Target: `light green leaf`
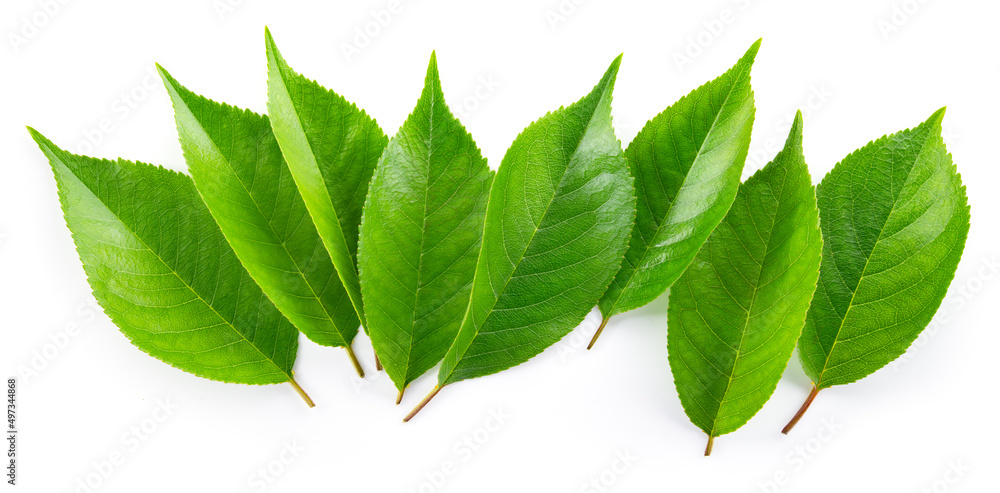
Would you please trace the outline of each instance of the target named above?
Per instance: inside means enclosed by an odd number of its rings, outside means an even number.
[[[493,176],[472,137],[452,114],[445,102],[440,83],[436,59],[432,53],[424,89],[415,109],[389,143],[375,172],[364,211],[358,257],[360,280],[369,332],[376,354],[399,391],[400,398],[407,385],[439,362],[453,342],[466,310],[481,242],[487,200]]]
[[[773,393],[801,332],[818,277],[822,246],[814,188],[802,152],[802,117],[798,113],[784,148],[771,162],[741,185],[732,207],[671,290],[668,312],[668,337],[669,361],[682,404],[691,421],[710,437],[706,455],[710,453],[714,438],[738,429],[757,413]]]
[[[490,195],[481,250],[472,290],[470,306],[455,342],[443,360],[434,394],[443,386],[466,379],[492,374],[527,361],[570,332],[590,312],[621,264],[635,212],[632,183],[619,141],[614,135],[611,116],[611,95],[621,58],[617,58],[594,90],[575,104],[548,114],[527,127],[515,140],[500,165]]]
[[[265,31],[268,65],[268,112],[273,130],[300,193],[362,324],[366,326],[357,267],[357,250],[362,212],[371,177],[388,139],[377,123],[365,113],[339,95],[293,71],[280,54],[270,34]]]
[[[350,346],[359,326],[359,321],[346,292],[307,212],[272,132],[267,117],[212,101],[193,93],[181,85],[162,68],[158,67],[174,106],[177,128],[186,161],[198,191],[242,264],[279,310],[303,333],[318,344],[345,348],[359,375],[364,374]]]
[[[290,382],[311,403],[291,377],[296,354],[298,332],[269,301],[241,265],[187,176],[156,166],[121,160],[116,162],[74,155],[62,150],[34,130],[28,129],[50,162],[59,188],[60,203],[97,301],[113,321],[135,346],[170,365],[202,377],[230,383],[263,384]]]
[[[969,229],[970,213],[964,186],[941,136],[944,108],[915,128],[884,136],[849,155],[824,178],[817,190],[821,224],[825,241],[818,288],[798,347],[803,368],[815,384],[809,403],[818,390],[859,380],[898,358],[925,328],[937,310],[958,267]],[[804,406],[785,430],[790,429],[808,406]]]
[[[591,344],[593,346],[610,317],[642,306],[656,299],[683,273],[709,235],[726,215],[736,195],[749,146],[755,111],[750,74],[760,43],[759,39],[729,71],[693,91],[649,121],[624,152],[636,185],[637,215],[628,250],[621,269],[598,304],[604,319]]]

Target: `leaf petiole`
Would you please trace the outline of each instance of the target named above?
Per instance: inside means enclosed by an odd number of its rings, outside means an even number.
[[[814,384],[812,389],[806,400],[791,420],[782,430],[782,434],[787,435],[790,431],[799,421],[808,409],[818,393],[820,389]]]
[[[350,344],[349,344],[344,347],[359,377],[360,378],[364,378],[365,374],[364,370],[356,356]]]
[[[442,386],[435,386],[431,392],[403,419],[404,424],[410,420],[435,396],[441,390]]]
[[[587,348],[588,350],[592,349],[592,348],[601,334],[611,317],[604,317],[600,325],[594,335]]]
[[[314,403],[307,393],[302,389],[292,376],[289,376],[289,382],[293,387],[297,393],[301,396],[308,406],[310,408],[316,407]]]

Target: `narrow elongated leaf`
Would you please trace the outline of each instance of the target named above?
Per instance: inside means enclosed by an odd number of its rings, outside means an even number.
[[[683,273],[709,235],[726,215],[736,195],[749,146],[755,110],[750,74],[761,41],[757,41],[729,71],[693,91],[649,121],[624,151],[635,182],[637,198],[637,215],[628,250],[621,268],[598,304],[604,319],[591,344],[593,346],[610,317],[642,306],[656,299]]]
[[[136,347],[171,365],[204,378],[232,383],[263,384],[290,382],[301,392],[292,377],[298,332],[277,310],[243,268],[187,176],[159,167],[128,161],[108,161],[71,154],[60,149],[34,130],[28,130],[49,160],[58,184],[61,204],[95,297],[107,314]]]
[[[775,389],[804,325],[806,314],[817,283],[822,248],[815,192],[802,152],[802,117],[798,113],[784,148],[774,160],[741,185],[732,207],[671,290],[668,312],[668,344],[670,365],[683,406],[691,421],[710,437],[706,455],[710,454],[713,438],[737,430],[762,408]]]
[[[877,139],[846,157],[820,182],[817,192],[822,228],[825,241],[818,288],[798,348],[803,368],[815,385],[807,402],[784,431],[791,429],[819,390],[860,380],[899,357],[925,328],[937,310],[958,267],[969,229],[970,213],[964,186],[941,136],[941,122],[945,113],[942,108],[919,126]]]
[[[293,71],[280,54],[270,34],[265,31],[268,65],[268,113],[273,130],[295,182],[362,325],[366,326],[357,267],[357,250],[362,212],[372,174],[389,139],[373,119],[339,95]]]
[[[306,210],[272,132],[267,117],[212,101],[193,93],[182,86],[162,68],[158,68],[173,102],[179,137],[189,169],[198,190],[234,251],[249,273],[281,312],[300,330],[313,341],[326,346],[345,347],[359,375],[364,375],[350,345],[359,328],[359,321],[348,296]]]
[[[591,310],[620,266],[634,217],[635,197],[620,143],[614,135],[611,117],[611,96],[621,57],[617,58],[591,93],[569,107],[552,112],[527,127],[515,140],[500,165],[490,195],[485,224],[485,231],[476,271],[469,308],[455,342],[443,360],[434,394],[443,386],[466,379],[492,374],[527,361],[570,332]]]
[[[486,205],[493,174],[471,136],[453,115],[445,103],[435,57],[432,53],[423,91],[415,109],[389,143],[373,177],[363,216],[358,257],[360,280],[369,332],[376,354],[399,391],[400,398],[407,385],[439,362],[453,342],[466,310],[481,242]]]

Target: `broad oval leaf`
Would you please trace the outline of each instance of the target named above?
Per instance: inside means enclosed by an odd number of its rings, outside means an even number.
[[[714,438],[738,429],[760,410],[773,393],[801,333],[809,305],[817,284],[822,246],[815,192],[802,152],[802,118],[798,114],[785,146],[775,159],[741,185],[731,209],[706,242],[685,272],[671,289],[668,312],[668,344],[670,365],[682,404],[691,421],[709,436],[708,455]]]
[[[370,337],[380,361],[401,394],[407,385],[439,362],[453,342],[467,307],[481,241],[487,200],[493,176],[472,137],[446,106],[440,83],[436,59],[432,53],[424,89],[415,109],[389,143],[373,177],[362,220],[358,258],[361,287]]]
[[[218,103],[197,95],[182,86],[162,68],[158,67],[174,106],[177,128],[186,161],[198,191],[242,264],[279,310],[303,333],[318,344],[345,348],[358,373],[363,376],[363,371],[350,347],[358,330],[359,321],[349,298],[307,212],[265,116]]]
[[[484,237],[475,275],[469,308],[456,340],[442,362],[436,391],[443,386],[466,379],[492,374],[527,361],[570,332],[591,310],[618,269],[625,250],[635,211],[632,183],[619,141],[614,135],[611,117],[611,96],[621,57],[617,58],[591,93],[568,107],[552,112],[527,127],[513,142],[497,171],[487,209]]]
[[[371,178],[388,139],[377,123],[364,112],[342,97],[292,70],[281,55],[269,33],[265,31],[268,65],[268,114],[276,138],[300,193],[362,324],[366,326],[357,267],[357,250],[361,217]]]
[[[61,206],[96,299],[115,324],[139,349],[177,368],[205,378],[231,383],[266,384],[293,382],[292,369],[297,349],[297,331],[266,297],[240,263],[202,201],[189,177],[160,167],[125,160],[111,161],[75,155],[62,150],[32,129],[28,130],[49,160],[58,184]]]
[[[726,215],[736,195],[749,147],[755,110],[751,79],[751,69],[760,44],[759,39],[729,71],[693,91],[649,121],[624,151],[635,183],[637,199],[637,214],[628,250],[620,270],[599,303],[603,319],[601,330],[610,317],[650,303],[674,283],[690,263],[710,234]]]
[[[817,190],[822,229],[825,241],[819,284],[799,345],[799,354],[803,367],[818,389],[854,382],[876,371],[901,355],[924,329],[937,310],[957,269],[969,230],[970,213],[965,189],[941,135],[942,108],[919,126],[877,139],[846,157],[822,180]]]

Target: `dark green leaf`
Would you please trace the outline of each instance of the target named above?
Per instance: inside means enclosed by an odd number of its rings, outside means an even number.
[[[846,157],[823,179],[817,191],[823,233],[825,240],[819,285],[798,348],[803,367],[818,389],[854,382],[878,370],[902,354],[926,326],[938,308],[955,273],[968,234],[970,217],[965,189],[941,137],[942,109],[916,128],[880,138]]]

